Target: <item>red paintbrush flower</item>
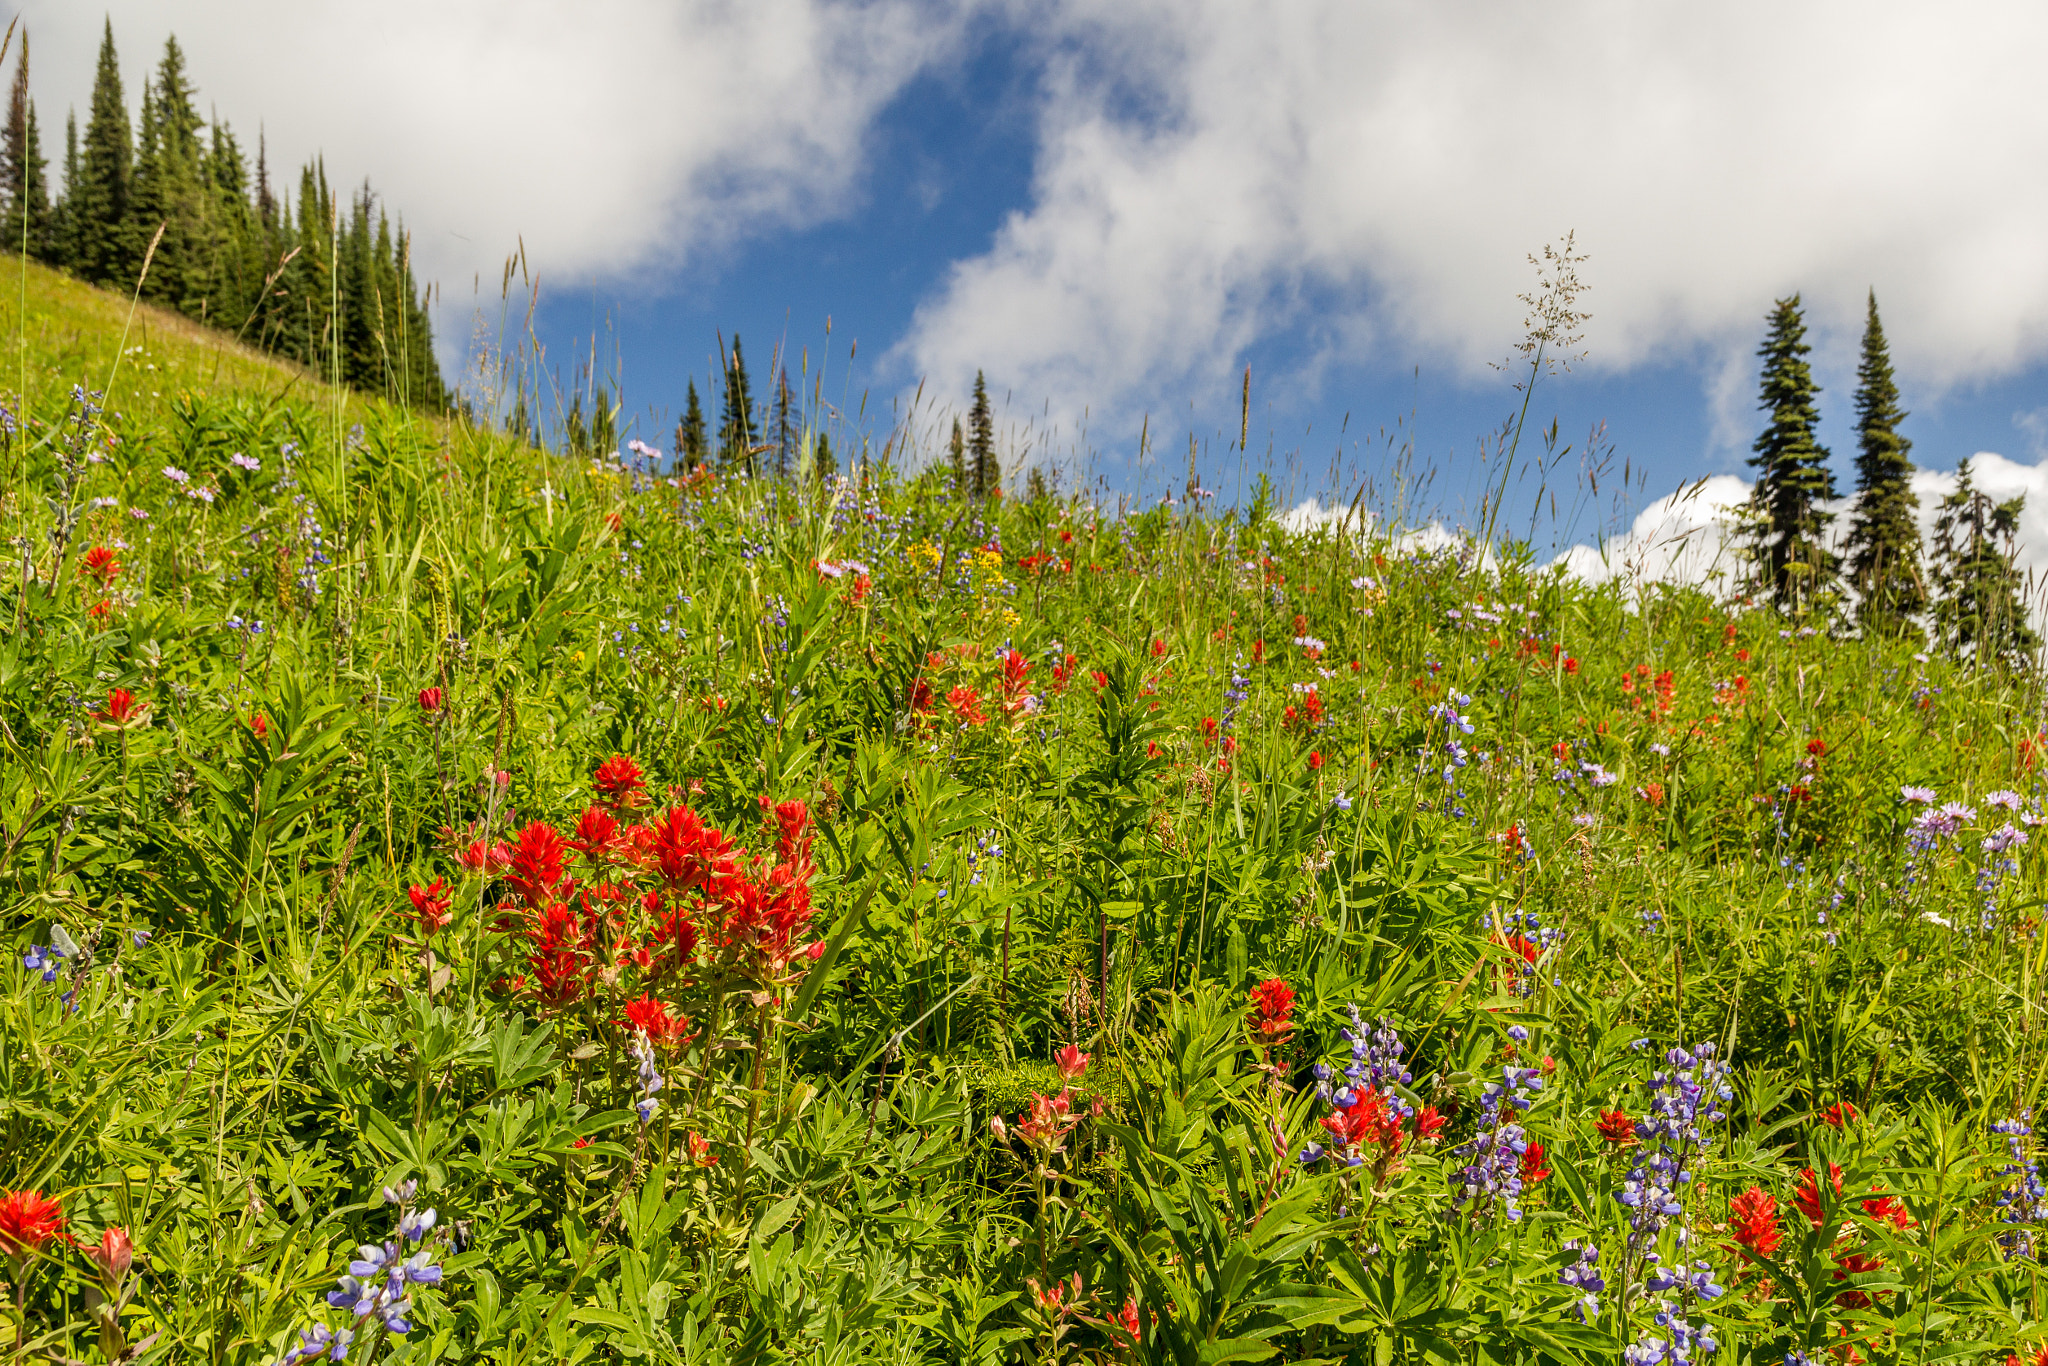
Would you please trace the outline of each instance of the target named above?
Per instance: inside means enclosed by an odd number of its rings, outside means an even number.
[[[1250,999],[1252,1008],[1250,1028],[1255,1040],[1263,1046],[1283,1044],[1294,1029],[1291,1015],[1295,992],[1284,979],[1275,978],[1260,983],[1251,990]]]
[[[36,1190],[8,1192],[0,1201],[0,1252],[17,1260],[40,1251],[52,1239],[68,1243],[75,1241],[65,1228],[65,1220],[59,1203]]]
[[[1602,1141],[1619,1146],[1635,1146],[1638,1142],[1634,1120],[1621,1109],[1601,1112],[1595,1129]]]
[[[97,714],[102,720],[115,728],[124,729],[142,724],[146,718],[150,703],[140,700],[129,690],[116,687],[108,692],[104,710]]]
[[[1864,1213],[1875,1221],[1889,1223],[1896,1229],[1902,1231],[1912,1226],[1914,1222],[1905,1203],[1896,1197],[1881,1196],[1863,1201],[1861,1207]]]
[[[1846,1280],[1849,1276],[1863,1274],[1881,1270],[1883,1266],[1881,1259],[1870,1255],[1853,1252],[1842,1252],[1835,1257],[1835,1268],[1832,1278],[1837,1281]],[[1868,1308],[1873,1300],[1867,1292],[1851,1288],[1837,1292],[1836,1303],[1846,1309],[1854,1310]]]
[[[1430,1141],[1438,1137],[1446,1123],[1446,1117],[1431,1106],[1425,1105],[1414,1115],[1414,1130],[1417,1140]]]
[[[980,708],[980,697],[977,690],[958,684],[947,693],[946,700],[956,719],[962,726],[981,725],[987,720]]]
[[[86,554],[78,570],[79,576],[95,578],[102,586],[109,584],[119,575],[122,567],[113,550],[103,546],[93,546]]]
[[[444,701],[444,691],[441,687],[435,686],[420,690],[417,700],[419,709],[430,717],[441,712]]]
[[[1527,1185],[1532,1185],[1540,1182],[1552,1174],[1550,1170],[1544,1163],[1545,1157],[1545,1147],[1539,1142],[1529,1141],[1520,1157],[1519,1172],[1522,1181]]]
[[[1815,1229],[1820,1229],[1824,1222],[1817,1177],[1814,1169],[1808,1168],[1802,1172],[1794,1197],[1794,1203]],[[1829,1163],[1829,1173],[1834,1195],[1838,1198],[1842,1193],[1841,1169],[1837,1164]]]
[[[1832,1105],[1822,1112],[1820,1117],[1822,1122],[1838,1130],[1844,1129],[1849,1124],[1859,1119],[1861,1114],[1852,1102],[1843,1101]]]
[[[539,910],[558,898],[568,896],[572,885],[564,882],[562,865],[570,846],[551,825],[534,820],[519,831],[509,855],[506,878],[512,892],[528,910]]]
[[[652,824],[646,842],[654,870],[673,891],[697,890],[713,896],[716,888],[738,875],[736,852],[722,832],[708,824],[689,806],[672,806]]]
[[[1069,1044],[1056,1053],[1054,1061],[1064,1080],[1070,1082],[1080,1077],[1085,1071],[1091,1059],[1091,1055],[1081,1052],[1074,1044]]]
[[[691,1042],[694,1037],[690,1032],[690,1022],[686,1016],[670,1014],[666,1004],[644,993],[639,999],[627,1002],[624,1008],[626,1019],[623,1023],[627,1029],[644,1032],[650,1043],[665,1049],[673,1049]]]
[[[414,908],[414,916],[423,935],[430,937],[446,928],[451,921],[452,898],[443,880],[438,878],[425,888],[415,883],[408,888],[408,896]]]
[[[1747,1260],[1773,1256],[1783,1240],[1778,1220],[1778,1204],[1774,1198],[1755,1185],[1731,1200],[1729,1227],[1737,1245],[1742,1249]]]
[[[612,812],[607,807],[594,805],[586,809],[580,818],[569,845],[594,863],[619,860],[629,851],[630,846]]]
[[[599,803],[614,809],[637,807],[646,803],[646,784],[643,772],[631,757],[616,755],[600,764],[593,776],[593,787]]]

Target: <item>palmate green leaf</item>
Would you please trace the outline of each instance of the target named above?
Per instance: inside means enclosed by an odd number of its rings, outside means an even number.
[[[502,1092],[526,1086],[551,1074],[554,1067],[553,1023],[543,1022],[529,1034],[524,1016],[510,1015],[490,1035],[492,1087],[495,1092]]]

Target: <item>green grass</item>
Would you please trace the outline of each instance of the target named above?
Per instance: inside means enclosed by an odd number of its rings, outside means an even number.
[[[963,505],[918,473],[872,468],[841,489],[666,482],[346,398],[172,320],[153,320],[100,425],[62,406],[71,384],[103,386],[126,303],[31,273],[29,405],[2,517],[18,557],[0,581],[0,887],[17,956],[67,936],[83,953],[0,977],[0,1184],[56,1197],[82,1242],[121,1226],[139,1257],[117,1280],[56,1241],[18,1260],[28,1350],[63,1357],[273,1362],[309,1323],[347,1324],[322,1298],[361,1244],[396,1236],[381,1190],[414,1180],[444,1280],[414,1287],[409,1334],[362,1333],[348,1359],[807,1361],[1615,1361],[1669,1312],[1719,1338],[1718,1360],[1998,1361],[2043,1339],[2037,1221],[1999,1123],[2039,1104],[2042,851],[1998,832],[2041,805],[2039,680],[1821,633],[1682,587],[1588,589],[1509,555],[1484,573],[1386,541],[1159,509],[1122,520],[1072,500]],[[1708,1043],[1730,1068],[1710,1144],[1668,1147],[1687,1172],[1671,1225],[1631,1244],[1625,1181],[1661,1137],[1617,1147],[1602,1114],[1648,1120],[1667,1049]],[[1416,1114],[1362,1137],[1355,1168],[1296,1159],[1333,1136],[1309,1066],[1348,1064],[1350,1009],[1401,1034],[1407,1076],[1371,1101]],[[1915,853],[1900,788],[1924,785],[1975,810]],[[1730,1202],[1773,1200],[1781,1242],[1759,1263],[1735,1252]],[[1464,1168],[1535,1143],[1525,1190],[1469,1193]],[[1248,990],[1279,978],[1295,991],[1286,1037],[1251,1033]],[[1656,1286],[1646,1251],[1706,1267],[1725,1295]],[[1566,1242],[1598,1246],[1607,1287],[1582,1318]],[[1512,1127],[1486,1098],[1527,1066],[1544,1082]],[[1836,1165],[1816,1191],[1818,1228],[1795,1207],[1803,1171]],[[593,776],[616,754],[635,759],[644,790]],[[634,1030],[666,1083],[649,1097]],[[1088,1054],[1069,1091],[1055,1060]]]

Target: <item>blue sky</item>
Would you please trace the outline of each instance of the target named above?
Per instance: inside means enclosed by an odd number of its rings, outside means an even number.
[[[1979,449],[2036,462],[2048,411],[2048,122],[2034,56],[2048,47],[2048,9],[2018,0],[1957,0],[1938,9],[1899,0],[1730,0],[1713,7],[1624,6],[1580,0],[1521,10],[1473,0],[1060,0],[592,0],[569,26],[542,0],[362,0],[347,9],[256,0],[112,0],[131,99],[168,31],[181,37],[202,99],[248,136],[259,122],[279,164],[322,153],[337,182],[370,177],[415,232],[415,261],[442,286],[437,320],[451,371],[469,368],[478,310],[495,315],[503,261],[521,246],[542,284],[537,330],[557,362],[598,341],[623,373],[627,411],[664,447],[687,376],[707,373],[718,333],[743,335],[759,393],[774,349],[827,364],[826,399],[868,397],[864,426],[878,441],[923,378],[929,419],[987,370],[1012,460],[1054,455],[1113,491],[1151,496],[1184,477],[1188,433],[1207,451],[1204,480],[1228,494],[1266,459],[1288,494],[1325,493],[1342,429],[1341,485],[1387,476],[1389,449],[1411,435],[1437,510],[1457,521],[1481,486],[1478,449],[1515,400],[1507,378],[1487,368],[1520,338],[1531,254],[1573,230],[1585,255],[1588,361],[1540,389],[1533,416],[1577,444],[1596,420],[1648,499],[1700,475],[1738,473],[1755,427],[1753,354],[1773,297],[1803,290],[1814,332],[1827,440],[1846,481],[1855,348],[1867,286],[1879,291],[1920,462],[1938,470]],[[88,89],[101,12],[56,0],[25,0],[46,136]],[[1254,371],[1251,460],[1230,449],[1244,365]],[[1133,460],[1142,426],[1156,455]]]

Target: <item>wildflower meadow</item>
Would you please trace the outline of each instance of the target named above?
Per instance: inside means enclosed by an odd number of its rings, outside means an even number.
[[[840,436],[840,474],[684,475],[655,448],[567,459],[488,427],[286,384],[133,386],[115,369],[48,366],[7,416],[0,610],[0,887],[12,941],[0,981],[0,1237],[13,1359],[55,1362],[808,1362],[1890,1363],[2048,1361],[2048,1190],[2040,1165],[2044,702],[2038,674],[1683,585],[1577,582],[1510,541],[1415,537],[1363,518],[1283,525],[1270,490],[1135,509],[1038,487],[963,498],[940,462]]]

